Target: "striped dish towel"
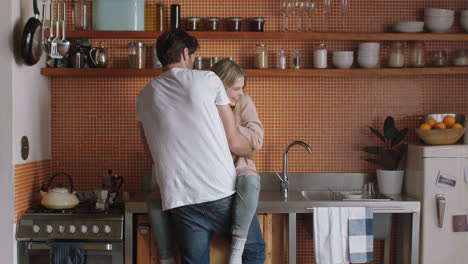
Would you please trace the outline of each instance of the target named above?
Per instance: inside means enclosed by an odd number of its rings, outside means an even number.
[[[348,211],[348,223],[349,255],[349,259],[351,263],[364,263],[368,262],[373,261],[373,210],[370,208],[362,207],[358,207],[352,208],[350,207]]]
[[[50,252],[49,254],[50,258],[50,264],[85,264],[85,252],[83,243],[79,242],[72,242],[58,241],[56,242],[49,242]]]

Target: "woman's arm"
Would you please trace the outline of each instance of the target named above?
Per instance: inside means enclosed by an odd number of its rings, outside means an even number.
[[[238,124],[239,130],[243,134],[250,144],[255,150],[259,150],[263,144],[264,133],[264,129],[262,124],[258,116],[255,104],[251,98],[245,93],[245,104],[240,112],[241,124]]]

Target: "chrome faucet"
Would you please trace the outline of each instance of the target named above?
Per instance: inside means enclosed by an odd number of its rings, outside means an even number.
[[[307,150],[308,154],[312,154],[312,151],[308,144],[302,141],[292,141],[285,149],[283,155],[283,171],[282,173],[283,177],[281,177],[277,172],[276,174],[277,176],[280,180],[280,186],[281,192],[283,195],[284,200],[287,200],[288,196],[289,180],[287,173],[287,156],[289,149],[295,145],[300,145],[303,147]]]

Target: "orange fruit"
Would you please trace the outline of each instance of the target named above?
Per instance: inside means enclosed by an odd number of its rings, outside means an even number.
[[[426,123],[430,125],[431,127],[435,127],[433,126],[437,123],[435,119],[431,118],[430,118],[426,120]]]
[[[461,125],[462,124],[456,123],[451,127],[454,128],[463,128],[463,126]]]
[[[444,117],[443,122],[447,127],[449,127],[453,126],[456,122],[455,118],[452,116],[448,115]]]
[[[422,123],[424,124],[421,124],[419,128],[422,130],[431,130],[431,125],[427,123]]]
[[[434,126],[433,128],[436,129],[445,129],[447,128],[445,124],[442,122],[437,122]]]

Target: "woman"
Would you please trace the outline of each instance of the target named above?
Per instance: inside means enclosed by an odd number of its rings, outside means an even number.
[[[260,188],[260,178],[257,172],[253,160],[249,158],[232,156],[234,161],[237,174],[236,191],[236,196],[234,200],[233,209],[232,236],[230,260],[229,264],[241,264],[243,251],[250,224],[256,213]],[[240,66],[234,62],[226,59],[220,61],[212,67],[212,71],[219,76],[225,88],[240,131],[255,150],[259,150],[263,143],[264,130],[258,116],[254,102],[243,90],[247,82],[247,76]]]
[[[260,187],[260,178],[257,172],[253,160],[249,158],[232,156],[234,161],[237,174],[236,189],[237,190],[233,206],[232,233],[232,238],[229,264],[241,264],[244,247],[252,218],[256,215],[256,211]],[[229,60],[222,60],[213,66],[212,71],[219,76],[225,88],[240,131],[255,150],[259,150],[263,143],[263,138],[264,134],[263,127],[258,117],[255,105],[251,98],[243,90],[247,81],[247,76],[240,66],[234,62]],[[175,264],[173,253],[169,219],[167,212],[163,212],[161,208],[161,201],[156,198],[148,200],[148,208],[150,212],[153,234],[157,242],[159,258],[161,264]]]

